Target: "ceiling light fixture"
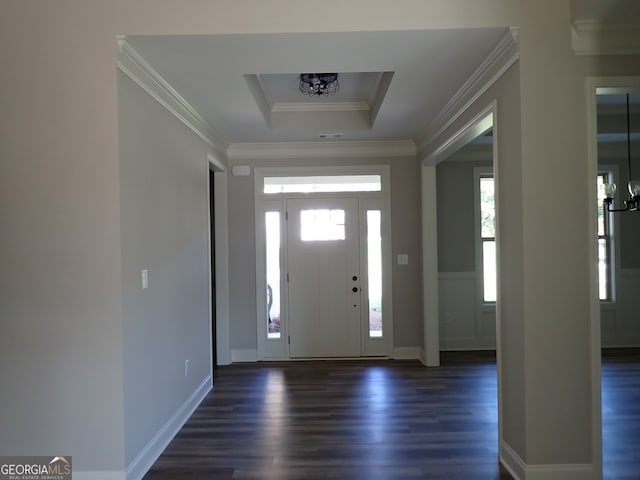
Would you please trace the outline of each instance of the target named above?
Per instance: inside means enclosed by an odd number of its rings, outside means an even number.
[[[299,89],[303,94],[311,96],[322,96],[333,95],[339,91],[338,73],[304,73],[300,75]]]
[[[627,131],[627,160],[628,186],[629,198],[624,201],[624,208],[614,209],[613,205],[614,198],[617,188],[614,182],[605,185],[605,197],[603,201],[605,210],[610,212],[631,211],[640,211],[640,180],[633,180],[631,174],[631,140],[630,117],[630,106],[629,95],[627,92],[626,97],[626,109]]]

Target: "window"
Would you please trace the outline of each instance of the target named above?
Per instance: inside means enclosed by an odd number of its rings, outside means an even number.
[[[280,211],[267,211],[265,214],[265,238],[266,260],[266,277],[267,285],[266,300],[267,304],[266,308],[267,312],[267,338],[272,339],[280,339],[281,335],[281,311],[280,304],[281,294],[280,289],[281,283],[280,260],[281,253],[280,224]]]
[[[598,216],[597,223],[598,245],[598,274],[599,286],[598,288],[600,301],[613,301],[612,275],[612,271],[611,214],[605,211],[603,201],[606,196],[605,191],[606,184],[613,183],[612,172],[603,172],[598,174],[597,179],[597,199],[598,203],[597,210]]]
[[[494,179],[491,174],[480,174],[479,181],[480,234],[482,262],[483,294],[483,301],[486,303],[496,302],[497,298],[497,272],[495,226],[495,202]]]
[[[383,336],[382,297],[382,247],[381,224],[381,210],[367,210],[367,255],[369,322],[369,338],[378,338]]]
[[[264,177],[263,194],[303,193],[372,192],[382,192],[382,175],[374,174],[376,175],[336,175],[302,176],[272,177]]]
[[[316,210],[303,210],[300,212],[301,216],[300,221],[300,237],[302,241],[324,241],[345,240],[345,211],[340,209],[335,209],[331,210],[325,209],[320,209]]]

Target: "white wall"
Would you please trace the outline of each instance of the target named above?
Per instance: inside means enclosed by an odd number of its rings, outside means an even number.
[[[125,465],[129,466],[136,457],[204,382],[211,386],[210,328],[209,301],[210,290],[208,194],[208,174],[207,145],[134,82],[120,72],[118,78],[120,160],[120,194],[122,257],[124,380]],[[148,289],[141,288],[141,272],[144,268],[148,271]],[[189,363],[187,376],[184,369],[186,359]]]

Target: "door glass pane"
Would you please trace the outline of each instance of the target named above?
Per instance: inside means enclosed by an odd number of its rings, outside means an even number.
[[[382,326],[382,262],[381,239],[381,212],[378,210],[369,210],[367,213],[367,245],[368,289],[369,319],[369,337],[382,337],[383,333]]]
[[[300,221],[301,231],[300,233],[302,241],[322,241],[345,240],[345,211],[341,209],[318,209],[316,210],[301,210],[301,216]]]
[[[265,212],[266,230],[266,237],[265,241],[266,249],[266,270],[267,290],[266,294],[267,306],[267,337],[273,339],[279,339],[281,335],[281,326],[280,319],[281,315],[280,302],[281,295],[280,294],[281,274],[280,269],[280,250],[281,246],[280,231],[280,212]]]
[[[496,247],[495,240],[485,240],[483,243],[483,274],[484,296],[484,302],[495,302],[497,299],[497,283],[496,260]]]

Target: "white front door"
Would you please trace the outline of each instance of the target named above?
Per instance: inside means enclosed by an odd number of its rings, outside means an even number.
[[[361,355],[360,313],[361,295],[360,289],[358,203],[358,198],[332,198],[328,199],[291,199],[286,202],[287,208],[289,316],[289,353],[292,358],[317,357],[356,357]]]

